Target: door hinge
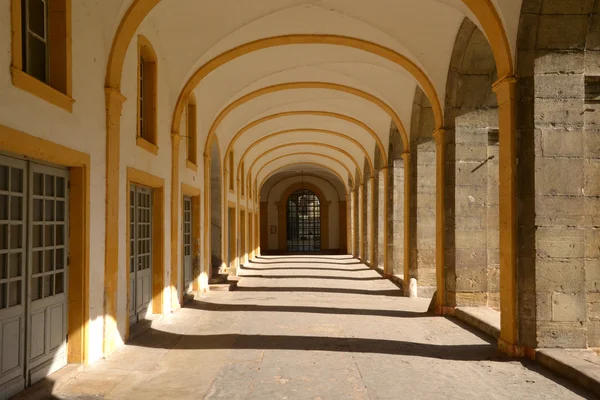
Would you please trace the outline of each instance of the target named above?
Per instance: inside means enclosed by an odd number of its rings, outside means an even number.
[[[70,266],[70,255],[68,255],[67,258],[67,266]]]
[[[66,343],[68,343],[68,339],[69,337],[67,333],[65,340],[66,340]]]

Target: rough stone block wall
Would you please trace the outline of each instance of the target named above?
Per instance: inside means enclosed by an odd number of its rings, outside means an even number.
[[[219,164],[219,155],[217,147],[213,146],[212,152],[211,169],[211,235],[211,267],[221,267],[222,262],[221,245],[222,240],[221,235],[222,224],[221,217],[221,172]]]
[[[521,19],[518,46],[517,124],[519,143],[519,251],[518,256],[520,339],[522,343],[534,347],[564,347],[579,348],[600,346],[600,262],[600,237],[598,233],[600,161],[598,124],[600,116],[592,77],[600,75],[599,58],[600,43],[599,4],[590,0],[568,1],[525,2]]]
[[[389,199],[389,203],[393,208],[388,215],[390,219],[388,226],[392,228],[387,234],[392,236],[388,243],[389,249],[388,254],[392,257],[393,273],[396,275],[404,275],[404,231],[405,227],[404,208],[404,195],[405,191],[404,174],[404,161],[401,159],[394,159],[392,168],[388,169],[389,179],[393,186],[388,193]]]
[[[385,215],[384,211],[383,202],[384,196],[388,196],[387,195],[384,190],[384,184],[383,171],[378,171],[376,180],[377,196],[377,217],[378,225],[376,230],[377,242],[376,255],[377,253],[377,264],[380,268],[384,268],[384,235],[387,233],[383,231],[383,227]]]
[[[364,201],[364,206],[362,211],[363,215],[363,233],[364,237],[363,242],[363,253],[364,259],[367,263],[371,263],[371,258],[370,243],[372,239],[370,236],[370,226],[372,223],[372,208],[373,206],[371,198],[371,188],[369,183],[370,173],[367,169],[365,173],[363,185]]]
[[[488,136],[487,156],[487,198],[486,202],[487,212],[487,306],[497,310],[500,310],[500,284],[499,280],[500,264],[499,231],[499,167],[498,163],[499,151],[499,147],[497,143],[490,143],[490,136]],[[496,137],[496,132],[492,131],[487,134]]]
[[[411,131],[411,207],[412,211],[410,224],[411,228],[411,255],[410,276],[417,279],[418,297],[431,297],[436,289],[436,212],[436,144],[432,135],[435,129],[435,123],[433,113],[428,100],[420,88],[415,93]]]
[[[446,178],[446,276],[447,304],[451,306],[488,306],[499,309],[499,281],[498,148],[494,141],[490,145],[489,138],[495,138],[494,133],[498,123],[496,98],[490,87],[496,81],[495,60],[486,38],[472,22],[465,20],[458,33],[448,76],[446,100],[447,155]]]
[[[399,276],[403,277],[404,273],[404,193],[404,161],[401,156],[404,150],[399,130],[392,121],[389,138],[388,163],[388,204],[388,255],[391,268],[393,274]]]
[[[413,177],[416,187],[415,231],[416,243],[411,261],[413,265],[412,269],[418,282],[418,297],[431,297],[436,290],[436,203],[436,146],[433,137],[420,139],[421,143],[417,142],[412,148],[417,150],[412,157],[413,165]]]

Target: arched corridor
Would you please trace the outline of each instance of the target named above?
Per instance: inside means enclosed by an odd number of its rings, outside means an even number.
[[[0,165],[0,400],[47,383],[70,369],[94,368],[113,363],[139,347],[162,348],[160,336],[191,358],[198,349],[200,365],[224,349],[243,359],[235,350],[272,351],[268,357],[300,347],[319,352],[325,365],[339,355],[350,369],[341,388],[315,387],[314,396],[398,398],[397,393],[436,398],[442,385],[423,391],[412,383],[440,375],[458,398],[509,386],[507,397],[553,394],[576,395],[572,388],[525,359],[550,367],[600,395],[600,202],[600,113],[600,3],[595,0],[121,0],[6,0],[0,8]],[[218,383],[227,379],[227,356],[211,368],[213,388],[197,389],[214,397],[240,396]],[[309,327],[330,317],[332,328],[285,327],[287,301]],[[491,374],[476,385],[451,383],[455,378],[482,368]],[[283,322],[269,325],[260,308],[251,309],[255,301]],[[251,395],[269,397],[277,391],[265,383]],[[233,323],[240,332],[219,331],[219,321]],[[395,383],[395,369],[415,370]],[[377,315],[367,314],[343,303],[356,302]],[[310,304],[311,300],[329,304],[329,311]],[[168,376],[192,376],[166,368]],[[490,336],[487,340],[470,330],[472,326]],[[241,307],[228,313],[227,300]],[[541,386],[527,389],[529,377]],[[248,383],[264,379],[249,373]],[[307,377],[323,374],[316,366]],[[375,374],[380,364],[392,366]]]

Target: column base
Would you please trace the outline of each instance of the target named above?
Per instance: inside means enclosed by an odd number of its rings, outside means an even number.
[[[439,316],[454,316],[455,314],[455,307],[451,307],[445,306],[436,305],[435,308],[435,314]]]
[[[536,352],[535,349],[530,348],[526,346],[516,344],[512,344],[502,339],[498,339],[498,348],[502,353],[506,354],[511,357],[522,358],[528,358],[535,361],[535,356]]]

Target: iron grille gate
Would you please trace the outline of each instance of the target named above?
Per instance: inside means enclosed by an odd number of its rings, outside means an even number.
[[[287,203],[287,250],[290,252],[317,252],[321,251],[321,211],[319,198],[311,191],[307,189],[300,189],[292,193],[289,197]]]

